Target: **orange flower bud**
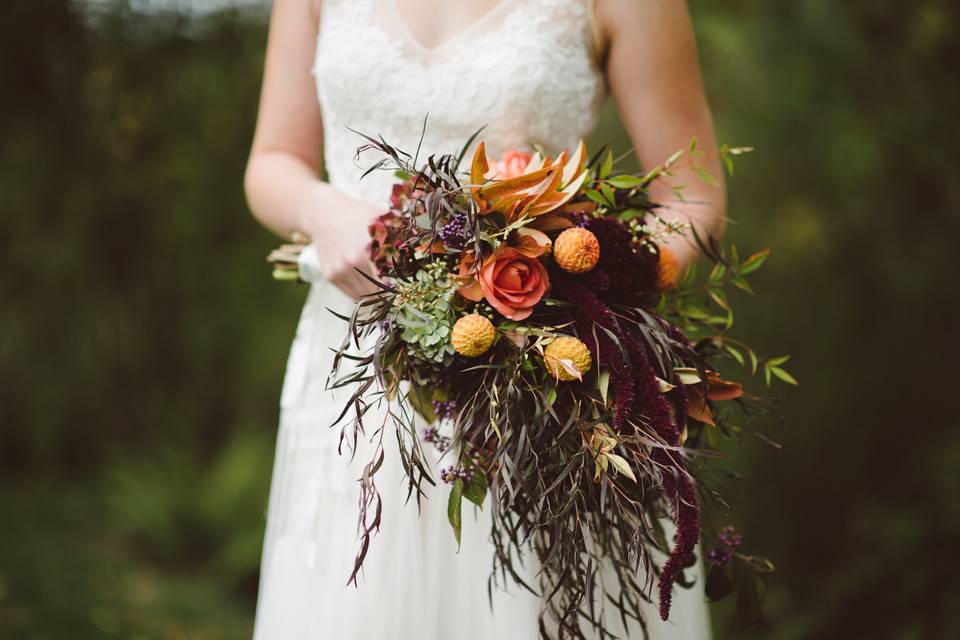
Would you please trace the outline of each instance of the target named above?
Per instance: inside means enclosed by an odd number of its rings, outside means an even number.
[[[562,232],[558,237],[554,245],[554,256],[558,265],[566,271],[573,273],[584,273],[594,268],[600,258],[600,247],[599,242],[594,234],[586,229],[579,227],[573,227]]]
[[[673,289],[677,286],[679,278],[679,265],[677,257],[675,253],[664,245],[659,248],[658,272],[657,287],[659,291],[668,291]]]

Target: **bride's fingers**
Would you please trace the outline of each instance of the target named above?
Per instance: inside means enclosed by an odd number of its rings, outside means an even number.
[[[351,269],[350,273],[345,275],[341,282],[338,286],[355,301],[359,300],[364,296],[373,293],[377,290],[376,286],[355,269]]]

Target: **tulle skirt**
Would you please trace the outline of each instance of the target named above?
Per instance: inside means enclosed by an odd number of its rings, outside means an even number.
[[[258,640],[438,640],[455,637],[459,640],[533,640],[538,637],[540,598],[509,582],[487,590],[493,560],[489,512],[464,504],[462,540],[459,551],[446,516],[446,486],[429,487],[419,513],[414,501],[407,502],[407,490],[391,425],[384,432],[385,462],[377,477],[383,501],[382,527],[372,542],[356,587],[347,585],[359,544],[357,526],[360,469],[367,460],[362,449],[352,463],[347,452],[338,455],[339,428],[330,428],[347,399],[344,393],[324,390],[334,351],[345,334],[346,324],[327,310],[350,311],[350,301],[331,285],[320,280],[311,287],[289,358],[281,403],[281,414],[263,554],[254,638]],[[648,629],[653,640],[703,640],[709,638],[708,617],[702,589],[677,590],[670,622],[660,623],[654,604],[647,611]],[[623,634],[618,620],[610,620],[611,629],[621,637],[641,638],[639,629]],[[530,584],[536,585],[536,566],[524,567]]]

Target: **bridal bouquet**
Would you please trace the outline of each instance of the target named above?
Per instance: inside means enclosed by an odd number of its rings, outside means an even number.
[[[355,580],[381,516],[375,477],[384,457],[382,420],[371,431],[364,418],[373,407],[384,407],[396,432],[411,493],[419,498],[426,482],[449,484],[448,519],[459,542],[464,501],[492,511],[494,578],[509,576],[529,590],[518,570],[521,556],[533,552],[541,567],[539,590],[558,637],[585,637],[580,624],[607,630],[603,607],[614,606],[618,617],[644,622],[640,603],[653,597],[655,583],[661,617],[668,619],[674,586],[690,586],[683,576],[703,538],[709,565],[707,595],[719,599],[736,588],[742,609],[756,606],[769,561],[740,552],[740,536],[729,527],[710,532],[701,505],[727,507],[711,478],[735,475],[715,448],[722,438],[736,439],[750,427],[735,422],[734,405],[750,415],[763,407],[759,399],[717,372],[726,363],[795,384],[783,365],[787,357],[764,358],[728,334],[734,321],[725,285],[751,291],[746,277],[764,264],[766,250],[744,258],[676,220],[666,219],[647,192],[686,155],[703,180],[713,180],[697,163],[696,142],[644,175],[618,175],[612,154],[602,152],[588,160],[584,145],[556,157],[514,151],[493,160],[480,142],[467,171],[460,168],[472,138],[460,153],[429,158],[422,166],[415,157],[367,136],[365,148],[384,155],[370,170],[393,170],[398,177],[389,210],[371,225],[371,257],[379,272],[375,292],[356,304],[328,386],[354,389],[341,418],[343,442],[356,443],[362,436],[374,442],[374,455],[363,471],[360,507],[361,545],[351,580]],[[695,264],[681,274],[666,241],[680,234],[691,235],[714,266],[702,276]],[[279,278],[295,275],[296,247],[287,247],[273,256]],[[443,467],[434,478],[426,461],[426,447],[440,448]],[[724,147],[719,152],[726,163],[746,149]],[[668,518],[676,532],[668,539],[661,525]],[[605,566],[614,579],[599,580]]]

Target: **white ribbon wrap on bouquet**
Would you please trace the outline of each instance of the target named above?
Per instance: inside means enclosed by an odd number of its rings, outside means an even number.
[[[310,244],[303,250],[298,258],[298,266],[300,277],[303,281],[313,284],[319,283],[324,280],[324,276],[323,269],[320,263],[315,245]]]

